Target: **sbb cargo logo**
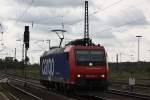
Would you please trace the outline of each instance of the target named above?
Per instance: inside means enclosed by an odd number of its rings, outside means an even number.
[[[54,60],[53,58],[48,58],[50,59],[44,59],[42,62],[42,73],[43,75],[47,75],[49,80],[51,80],[51,79],[54,74],[54,69],[55,65]]]

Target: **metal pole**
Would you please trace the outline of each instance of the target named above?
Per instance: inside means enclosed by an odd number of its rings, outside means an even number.
[[[116,63],[118,63],[118,53],[116,56]]]
[[[25,63],[24,69],[25,73],[24,79],[25,77],[25,82],[24,86],[26,87],[27,85],[27,81],[26,83],[27,77],[27,70],[26,69],[27,63],[26,58],[27,60],[27,48],[25,48],[25,61],[24,59]]]
[[[120,53],[120,64],[122,61],[122,53]]]
[[[25,76],[26,77],[25,65],[24,58],[24,44],[23,42],[22,49],[22,61],[23,69],[24,77],[26,80]],[[26,86],[26,83],[23,85]]]
[[[23,42],[22,49],[22,61],[24,61],[24,44]]]
[[[52,40],[47,40],[49,44],[49,51],[50,49],[50,41]]]
[[[49,51],[50,49],[50,41],[52,40],[45,40],[48,41],[49,47]],[[47,43],[47,42],[46,41],[46,43]]]
[[[131,53],[130,57],[131,55],[131,62],[133,62],[133,55]]]
[[[143,37],[141,36],[136,36],[138,39],[138,63],[140,60],[140,37]]]
[[[138,63],[140,58],[139,57],[140,56],[139,49],[139,37],[138,39]]]
[[[117,52],[116,59],[116,65],[117,69],[116,69],[119,73],[119,57]]]
[[[89,38],[89,24],[88,19],[89,21],[88,16],[88,1],[85,1],[85,14],[84,18],[85,16],[84,27],[84,38]]]
[[[15,49],[14,60],[16,59],[16,47]]]
[[[50,49],[50,39],[49,41],[49,51]]]
[[[149,51],[150,53],[150,50],[148,50]]]

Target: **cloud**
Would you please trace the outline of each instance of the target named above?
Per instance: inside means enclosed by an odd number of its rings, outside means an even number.
[[[37,44],[31,41],[37,40],[50,39],[52,40],[51,45],[59,45],[59,39],[55,33],[50,32],[50,30],[55,29],[61,29],[62,17],[63,15],[63,22],[67,33],[65,33],[65,41],[62,43],[64,44],[70,40],[73,40],[79,38],[83,38],[84,28],[84,0],[33,0],[33,4],[31,0],[0,0],[0,23],[2,23],[4,27],[4,39],[7,44],[6,44],[9,48],[14,49],[15,47],[20,50],[19,54],[21,55],[21,45],[16,47],[16,40],[18,38],[22,39],[25,25],[30,25],[31,45],[30,50],[41,49]],[[124,0],[120,3],[107,9],[108,10],[102,10],[98,8],[104,8],[115,2],[120,0],[105,1],[107,0],[89,0],[89,25],[90,36],[93,40],[93,42],[97,44],[99,43],[103,45],[107,49],[111,49],[108,54],[114,54],[119,51],[120,52],[128,52],[126,51],[129,47],[134,52],[137,45],[137,39],[135,36],[140,32],[144,39],[140,41],[146,46],[141,50],[147,50],[149,42],[149,23],[148,17],[149,15],[147,9],[149,9],[149,3],[145,2],[145,0],[139,0],[141,1],[133,0]],[[48,49],[48,45],[46,42],[45,44],[39,43],[43,49],[43,50]],[[36,57],[36,61],[40,60],[39,59],[36,54],[31,54],[31,55]],[[99,11],[96,15],[92,13],[98,10]],[[145,28],[142,26],[148,26]],[[42,53],[36,53],[39,55]],[[33,29],[32,26],[32,21],[33,23]],[[90,14],[93,14],[92,17]]]
[[[104,29],[99,31],[92,34],[94,36],[92,37],[105,38],[105,39],[108,38],[106,39],[110,38],[114,38],[114,36],[112,32],[111,28],[109,29]]]
[[[147,25],[148,23],[145,16],[143,11],[137,8],[133,7],[134,8],[128,8],[120,12],[121,13],[114,16],[114,15],[109,16],[108,19],[107,23],[112,26],[115,27],[130,26],[143,25]]]
[[[78,7],[82,5],[83,5],[85,0],[14,0],[18,3],[21,4],[30,5],[32,3],[33,3],[32,6],[38,7],[42,7],[55,8],[73,7],[73,8]],[[90,0],[89,3],[90,5],[94,5],[93,4],[92,0]]]
[[[28,10],[29,11],[25,13],[21,13],[18,17],[17,15],[16,22],[29,23],[34,22],[34,24],[51,25],[59,25],[63,22],[61,21],[65,22],[63,23],[67,25],[72,25],[80,22],[81,21],[82,23],[84,16],[83,18],[84,12],[83,13],[84,9],[78,8],[75,9],[71,8],[67,9],[69,8],[62,8],[61,10],[58,8],[50,8],[52,9],[46,8],[30,8],[32,9]],[[63,16],[63,20],[62,19]]]

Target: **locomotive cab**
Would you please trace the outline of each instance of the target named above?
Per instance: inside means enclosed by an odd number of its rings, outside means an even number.
[[[73,46],[65,47],[67,48],[66,51],[70,51],[68,53],[69,58],[70,70],[71,74],[70,79],[70,83],[73,84],[77,85],[79,87],[86,87],[99,88],[107,88],[108,84],[107,80],[108,78],[108,71],[107,56],[106,52],[103,46],[99,46],[94,45],[90,46],[72,45]]]

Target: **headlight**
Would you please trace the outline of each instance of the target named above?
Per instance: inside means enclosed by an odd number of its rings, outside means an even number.
[[[106,75],[102,75],[100,76],[104,78],[105,76]]]
[[[89,66],[93,66],[93,62],[92,64],[90,61]]]
[[[82,76],[79,74],[77,74],[77,77],[80,78]]]

